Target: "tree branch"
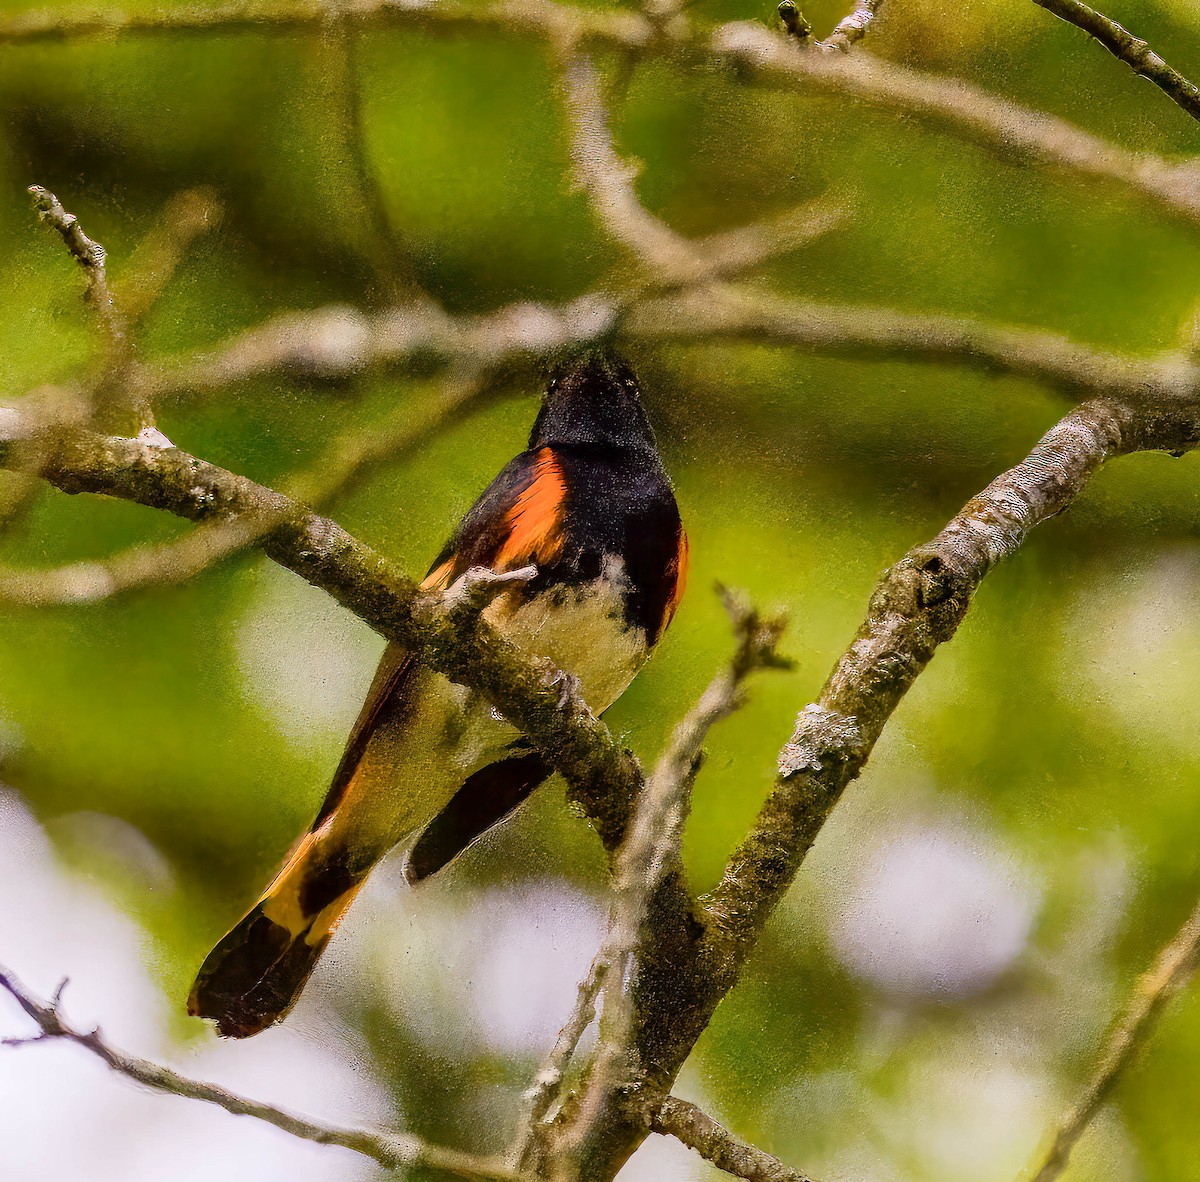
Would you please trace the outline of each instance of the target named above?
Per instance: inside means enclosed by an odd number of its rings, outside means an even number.
[[[650,1121],[651,1130],[662,1135],[672,1136],[723,1171],[750,1182],[814,1182],[809,1176],[786,1165],[765,1151],[740,1139],[692,1103],[669,1095]]]
[[[931,120],[951,133],[973,141],[1004,157],[1017,156],[1117,182],[1200,226],[1200,192],[1194,163],[1176,164],[1154,155],[1131,153],[1068,122],[998,97],[966,82],[921,72],[861,53],[795,53],[787,38],[743,21],[690,31],[685,21],[656,21],[643,12],[594,10],[545,0],[500,0],[477,4],[415,4],[405,0],[354,0],[338,10],[346,20],[396,23],[427,30],[456,28],[507,29],[542,38],[555,45],[601,44],[639,53],[673,54],[682,49],[706,59],[729,61],[743,68],[750,80],[850,96],[883,109],[906,111]],[[261,33],[326,23],[331,9],[319,0],[277,0],[273,3],[216,5],[146,13],[115,11],[80,14],[40,11],[0,19],[0,44],[72,39],[81,36],[151,35],[161,33]]]
[[[1200,386],[1200,361],[1183,352],[1146,360],[1099,350],[1046,331],[950,316],[921,314],[868,305],[826,304],[732,284],[709,283],[675,292],[645,295],[623,312],[614,296],[593,294],[564,305],[516,303],[484,315],[455,317],[426,304],[400,306],[372,316],[341,306],[276,317],[194,357],[163,362],[139,379],[159,399],[181,397],[185,391],[210,391],[264,372],[315,372],[333,379],[431,357],[459,366],[496,366],[607,337],[619,321],[619,336],[641,343],[697,343],[719,339],[804,347],[820,354],[870,360],[905,360],[958,365],[992,374],[1009,374],[1078,396],[1092,394],[1126,399],[1194,397]],[[762,223],[726,232],[728,236],[766,232]]]
[[[188,1078],[170,1068],[125,1053],[105,1042],[98,1028],[88,1033],[75,1029],[63,1018],[60,1006],[62,985],[49,1003],[37,1000],[9,970],[0,967],[0,987],[11,995],[40,1030],[34,1037],[5,1039],[3,1045],[16,1046],[32,1042],[61,1039],[83,1047],[117,1073],[151,1090],[216,1105],[232,1114],[253,1117],[298,1138],[319,1144],[343,1147],[373,1159],[388,1169],[429,1168],[493,1182],[518,1182],[521,1176],[499,1161],[428,1143],[412,1134],[327,1125],[236,1094],[214,1084]]]
[[[862,40],[884,4],[884,0],[855,0],[854,11],[840,21],[828,38],[816,43],[816,47],[823,50],[846,52],[856,43]]]
[[[104,560],[73,563],[48,570],[0,570],[0,601],[29,606],[92,602],[150,586],[180,584],[257,543],[268,524],[243,521],[214,520],[203,523],[186,535],[160,544],[135,546]],[[433,412],[414,423],[411,408],[401,405],[398,413],[382,423],[335,441],[309,470],[290,477],[282,489],[288,497],[312,506],[323,506],[352,490],[382,465],[398,461],[430,441],[444,427],[461,419],[483,401],[488,386],[481,374],[455,374],[444,379]]]
[[[91,492],[120,497],[195,521],[235,522],[260,532],[254,542],[271,558],[322,589],[386,637],[415,650],[433,668],[483,694],[534,743],[572,788],[574,798],[589,812],[609,849],[619,844],[641,775],[635,759],[618,745],[577,694],[563,691],[562,675],[545,663],[528,662],[474,612],[446,604],[441,596],[423,593],[388,561],[335,524],[278,493],[172,447],[156,446],[137,440],[78,431],[63,434],[42,472],[45,479],[67,493]],[[38,426],[12,412],[1,423],[9,441]],[[6,462],[10,445],[0,435],[0,466]]]
[[[930,543],[914,548],[886,573],[872,596],[867,619],[826,683],[818,701],[801,712],[794,735],[781,754],[777,783],[752,831],[734,855],[707,905],[711,935],[731,958],[730,967],[739,965],[846,785],[858,775],[889,717],[938,647],[954,635],[980,582],[999,562],[1016,551],[1036,526],[1065,510],[1083,490],[1093,473],[1109,458],[1148,448],[1180,453],[1200,443],[1200,413],[1196,406],[1154,406],[1135,410],[1109,401],[1084,403],[1051,429],[1023,462],[1002,475],[965,506]]]
[[[1036,4],[1087,33],[1137,74],[1155,85],[1192,118],[1200,120],[1200,89],[1161,58],[1147,43],[1128,32],[1124,27],[1078,0],[1033,0]]]
[[[996,96],[966,81],[928,73],[886,61],[864,52],[851,54],[798,52],[785,36],[748,21],[720,25],[711,36],[712,53],[744,69],[749,80],[771,85],[850,96],[876,107],[916,115],[961,138],[967,139],[1002,157],[1033,161],[1120,184],[1195,225],[1200,225],[1200,185],[1196,160],[1176,163],[1155,155],[1134,153],[1090,133],[1065,120]]]
[[[843,789],[858,775],[888,719],[940,644],[952,638],[980,582],[997,563],[1014,552],[1037,525],[1067,508],[1103,461],[1146,448],[1179,453],[1200,446],[1200,407],[1159,403],[1136,408],[1099,399],[1080,406],[1049,431],[1027,458],[970,501],[933,541],[913,549],[884,575],[870,602],[867,618],[828,680],[818,701],[801,712],[793,738],[781,752],[779,777],[750,834],[736,850],[694,929],[648,925],[639,955],[637,1048],[641,1066],[637,1087],[612,1088],[599,1107],[605,1118],[582,1153],[584,1182],[611,1178],[646,1134],[637,1093],[665,1094],[720,1002],[738,980],[766,920],[784,894]],[[572,1111],[587,1108],[586,1093]]]
[[[639,1071],[634,1044],[636,1016],[633,976],[652,899],[668,873],[681,874],[680,851],[691,789],[702,758],[703,745],[711,728],[739,708],[744,681],[757,669],[790,667],[775,651],[786,623],[782,616],[766,618],[727,591],[721,589],[738,643],[731,663],[713,679],[694,708],[680,722],[640,794],[626,836],[615,857],[613,873],[613,900],[608,932],[588,978],[604,982],[604,1005],[601,1017],[601,1037],[591,1064],[591,1080],[572,1122],[571,1140],[584,1146],[604,1114],[603,1105],[613,1090],[632,1081]]]
[[[1159,953],[1153,964],[1140,978],[1121,1016],[1113,1026],[1096,1067],[1081,1096],[1056,1132],[1052,1145],[1031,1182],[1054,1182],[1067,1166],[1072,1149],[1109,1097],[1121,1077],[1150,1037],[1167,1004],[1190,981],[1200,959],[1200,907],[1199,903],[1177,933]]]

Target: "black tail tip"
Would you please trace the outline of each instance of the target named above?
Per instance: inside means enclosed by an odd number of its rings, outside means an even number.
[[[295,936],[286,928],[273,922],[256,909],[217,945],[202,965],[188,1000],[189,1015],[213,1020],[221,1037],[239,1039],[249,1037],[281,1021],[291,1009],[325,946],[325,939],[310,946],[303,935]]]

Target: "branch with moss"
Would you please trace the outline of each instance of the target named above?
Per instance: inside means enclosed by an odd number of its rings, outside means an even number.
[[[814,1182],[809,1176],[786,1165],[760,1148],[742,1140],[692,1103],[670,1095],[650,1118],[650,1126],[653,1132],[672,1136],[723,1171],[750,1182]]]
[[[1151,82],[1194,119],[1200,120],[1200,88],[1171,66],[1145,42],[1102,13],[1077,0],[1033,0],[1037,4],[1066,22],[1080,28],[1136,73]]]
[[[1045,1156],[1031,1182],[1054,1182],[1067,1167],[1072,1149],[1108,1100],[1119,1081],[1153,1033],[1169,1002],[1192,978],[1200,961],[1200,906],[1199,902],[1178,932],[1160,951],[1153,964],[1139,979],[1125,1009],[1113,1026],[1094,1070],[1077,1102],[1061,1123]]]
[[[865,37],[869,28],[883,6],[884,0],[855,0],[854,10],[838,22],[830,36],[816,43],[817,48],[827,51],[845,52]]]
[[[593,1108],[604,1114],[587,1143],[577,1147],[585,1182],[611,1179],[647,1133],[641,1096],[666,1094],[719,1003],[740,978],[765,923],[785,893],[843,790],[858,776],[889,718],[940,645],[951,639],[986,573],[1021,546],[1035,527],[1068,508],[1103,462],[1141,449],[1182,453],[1200,445],[1200,406],[1156,403],[1136,407],[1097,399],[1080,406],[1049,431],[1028,457],[973,498],[932,541],[913,549],[884,575],[871,600],[866,619],[817,699],[800,714],[794,734],[780,754],[778,779],[752,830],[733,855],[693,929],[670,923],[670,905],[653,903],[638,952],[639,973],[634,984],[637,1074],[614,1085],[592,1074],[582,1082],[576,1100],[560,1117],[560,1134],[569,1145],[575,1113]],[[598,1099],[587,1094],[594,1086],[607,1089]]]
[[[87,1033],[72,1026],[61,1013],[62,986],[50,1001],[40,1001],[8,970],[0,966],[0,988],[7,992],[38,1027],[35,1036],[5,1038],[2,1045],[14,1047],[58,1039],[80,1046],[122,1076],[153,1091],[215,1105],[234,1115],[247,1116],[271,1125],[295,1137],[318,1144],[341,1147],[365,1156],[390,1170],[433,1169],[488,1182],[521,1182],[522,1176],[508,1168],[503,1162],[429,1143],[413,1134],[329,1125],[256,1100],[248,1099],[212,1083],[191,1079],[170,1068],[124,1052],[108,1043],[97,1028]]]

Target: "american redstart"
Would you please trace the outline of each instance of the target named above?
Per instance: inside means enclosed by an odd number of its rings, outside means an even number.
[[[486,620],[530,657],[544,657],[575,678],[586,703],[599,715],[623,693],[665,630],[683,594],[687,568],[687,537],[630,367],[609,352],[593,351],[564,362],[550,381],[526,450],[505,466],[459,524],[423,582],[426,589],[443,590],[474,566],[505,572],[533,565],[537,575],[506,590],[485,609]],[[447,680],[395,643],[388,645],[317,818],[252,910],[207,956],[190,994],[189,1013],[214,1019],[222,1036],[247,1037],[281,1020],[293,1005],[340,920],[377,862],[395,846],[419,833],[404,866],[411,884],[436,872],[517,807],[551,772],[544,760],[480,695]]]

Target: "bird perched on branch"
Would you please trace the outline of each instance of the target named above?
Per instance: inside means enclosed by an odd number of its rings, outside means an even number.
[[[683,594],[687,567],[687,539],[631,369],[610,353],[593,351],[566,362],[551,379],[526,449],[502,470],[460,523],[422,584],[428,590],[445,590],[475,567],[502,573],[532,567],[526,580],[509,585],[488,605],[483,616],[528,656],[545,658],[574,678],[593,712],[602,713],[623,693],[667,627]],[[189,1013],[213,1019],[224,1037],[247,1037],[281,1020],[294,1003],[335,929],[374,866],[395,846],[418,835],[404,866],[411,884],[432,875],[517,807],[552,771],[540,755],[478,695],[428,668],[399,644],[388,644],[321,809],[257,904],[206,958],[190,994]]]

